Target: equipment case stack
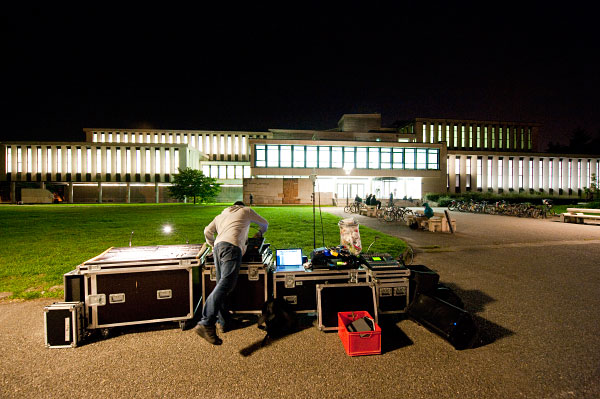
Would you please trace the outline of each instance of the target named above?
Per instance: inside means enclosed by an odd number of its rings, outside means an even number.
[[[391,255],[385,253],[383,254],[363,254],[361,255],[368,268],[368,281],[374,285],[376,290],[377,307],[380,314],[388,314],[405,313],[409,304],[409,279],[411,272],[410,270],[397,262]]]
[[[303,270],[295,271],[277,271],[273,273],[273,298],[282,298],[292,305],[296,313],[314,313],[318,310],[316,286],[320,284],[322,285],[329,284],[352,284],[365,283],[367,280],[367,270],[360,268],[358,269],[332,270],[324,269],[318,269],[310,271]]]
[[[227,305],[230,311],[235,314],[261,314],[263,306],[271,294],[270,289],[271,274],[270,269],[272,261],[272,252],[268,243],[264,243],[264,237],[259,237],[255,238],[250,238],[248,244],[246,252],[243,257],[238,278],[235,289],[229,296]],[[213,254],[206,256],[204,268],[202,272],[202,298],[206,299],[216,286],[216,273]]]
[[[92,329],[168,321],[178,321],[183,329],[186,320],[193,318],[195,307],[200,299],[199,290],[194,290],[194,285],[199,283],[199,271],[206,248],[203,244],[188,244],[184,245],[169,245],[111,248],[99,255],[79,265],[76,271],[65,274],[65,297],[75,296],[80,289],[80,278],[75,276],[83,276],[83,291],[85,295],[85,303],[88,328]]]

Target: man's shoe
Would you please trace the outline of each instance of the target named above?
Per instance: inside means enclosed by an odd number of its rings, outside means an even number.
[[[213,345],[221,345],[222,341],[217,335],[215,326],[207,326],[199,324],[192,330],[197,334],[208,342]]]

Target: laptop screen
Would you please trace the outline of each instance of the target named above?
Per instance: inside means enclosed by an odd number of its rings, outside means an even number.
[[[302,248],[295,248],[291,249],[276,249],[276,265],[278,268],[282,267],[286,267],[301,266],[303,262],[302,261]]]

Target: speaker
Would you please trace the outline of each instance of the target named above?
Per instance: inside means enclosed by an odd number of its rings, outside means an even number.
[[[468,348],[472,346],[477,336],[477,327],[470,313],[438,298],[424,294],[418,294],[408,309],[408,314],[413,320],[422,325],[430,331],[435,333],[449,342],[455,349],[459,350]]]
[[[417,295],[430,293],[436,289],[438,285],[440,276],[437,273],[423,265],[408,265],[407,267],[411,271],[409,283],[409,292],[410,296],[409,300],[412,302]]]
[[[457,307],[463,309],[465,308],[464,304],[460,297],[450,288],[445,285],[440,283],[436,288],[430,295],[434,296],[440,299]]]

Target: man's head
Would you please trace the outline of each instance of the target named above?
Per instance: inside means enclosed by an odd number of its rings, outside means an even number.
[[[232,205],[235,206],[245,206],[244,202],[242,201],[237,201]]]

